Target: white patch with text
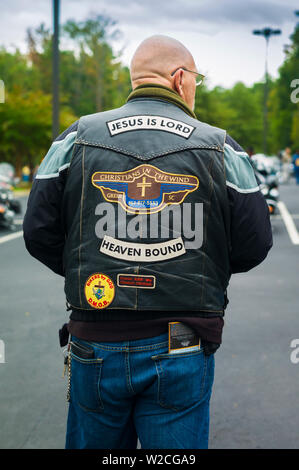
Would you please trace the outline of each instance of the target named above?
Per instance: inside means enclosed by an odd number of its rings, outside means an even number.
[[[186,250],[183,241],[181,237],[165,242],[154,244],[148,244],[132,243],[115,239],[109,236],[105,235],[100,247],[100,252],[112,257],[125,260],[141,262],[153,262],[166,260],[180,256],[186,253]]]
[[[113,121],[107,122],[107,125],[111,136],[130,131],[146,129],[147,130],[155,130],[164,131],[176,134],[181,136],[185,138],[189,138],[195,128],[181,121],[176,120],[166,117],[147,115],[135,115],[137,116],[132,116],[118,119]]]

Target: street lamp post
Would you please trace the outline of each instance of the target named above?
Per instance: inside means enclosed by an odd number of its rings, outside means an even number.
[[[53,72],[52,79],[52,88],[53,92],[52,105],[52,129],[53,141],[59,134],[59,0],[53,0],[53,24],[54,28],[53,39],[52,62],[52,68]]]
[[[277,35],[281,34],[281,30],[277,29],[272,29],[268,27],[261,30],[254,30],[252,34],[264,36],[266,40],[265,68],[265,75],[264,92],[263,115],[263,145],[264,153],[267,154],[267,146],[268,124],[268,110],[267,106],[268,96],[268,50],[269,40],[272,35]]]

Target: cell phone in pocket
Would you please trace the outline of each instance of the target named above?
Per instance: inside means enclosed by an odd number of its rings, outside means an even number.
[[[177,354],[186,352],[190,352],[199,350],[201,345],[201,341],[198,334],[189,326],[181,322],[168,322],[168,336],[169,334],[168,343],[168,350],[169,354]]]
[[[94,350],[91,348],[80,343],[73,341],[70,342],[71,351],[73,354],[80,358],[86,359],[90,359],[94,358]]]

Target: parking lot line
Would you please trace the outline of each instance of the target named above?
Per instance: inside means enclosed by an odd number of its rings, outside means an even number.
[[[8,235],[4,236],[0,238],[0,244],[4,243],[17,238],[21,237],[23,235],[23,231],[19,231]]]
[[[284,222],[290,238],[293,244],[295,245],[299,245],[299,235],[293,219],[286,206],[282,201],[278,201],[278,207],[280,211],[282,218]]]
[[[271,219],[278,220],[283,220],[282,216],[280,215],[271,215]],[[291,216],[293,219],[294,220],[298,220],[299,218],[299,214],[291,214]]]

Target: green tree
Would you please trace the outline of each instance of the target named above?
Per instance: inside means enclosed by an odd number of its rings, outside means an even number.
[[[76,86],[81,96],[85,98],[85,102],[90,102],[93,96],[93,109],[88,112],[97,112],[112,108],[119,104],[120,99],[124,99],[123,93],[129,91],[129,76],[127,69],[123,68],[115,56],[109,42],[113,39],[120,36],[120,32],[115,28],[116,22],[110,18],[105,16],[100,15],[95,18],[84,21],[78,23],[72,20],[67,21],[63,28],[66,34],[70,36],[75,42],[80,51],[79,61],[78,59],[80,73],[78,73]]]
[[[23,165],[28,163],[31,168],[40,163],[51,143],[51,131],[52,109],[51,96],[38,91],[24,93],[20,88],[14,88],[12,92],[6,93],[6,100],[4,105],[0,106],[0,160],[8,161],[14,165],[19,175]],[[61,115],[61,128],[64,129],[77,119],[69,110],[63,109]]]
[[[209,90],[203,86],[197,90],[195,112],[199,119],[208,123],[224,129],[245,148],[253,147],[256,152],[261,150],[262,144],[262,132],[263,128],[262,117],[262,110],[261,91],[259,86],[247,88],[243,83],[239,82],[231,89],[226,89],[219,87]]]
[[[22,54],[17,48],[14,52],[7,52],[3,46],[0,50],[0,78],[4,81],[5,85],[6,91],[9,91],[16,87],[26,92],[35,89],[39,87],[38,78],[36,72],[30,65],[28,62],[26,55]]]
[[[52,38],[50,30],[42,23],[37,29],[27,29],[27,53],[23,54],[17,49],[12,53],[0,47],[0,78],[4,81],[6,88],[6,102],[0,106],[0,159],[8,161],[16,165],[19,174],[22,165],[28,164],[32,167],[41,160],[51,143],[52,93]],[[64,32],[74,40],[74,50],[60,49],[60,96],[61,114],[60,119],[62,131],[82,115],[119,106],[123,104],[131,88],[128,68],[122,65],[120,55],[116,56],[109,42],[120,33],[115,27],[115,22],[103,15],[77,23],[71,20],[66,23]]]
[[[269,99],[271,132],[273,141],[273,146],[278,150],[290,146],[296,146],[298,142],[298,114],[299,104],[292,102],[291,97],[292,88],[291,83],[294,79],[299,78],[299,22],[291,36],[292,42],[287,52],[285,61],[279,70],[279,76],[276,81]]]

